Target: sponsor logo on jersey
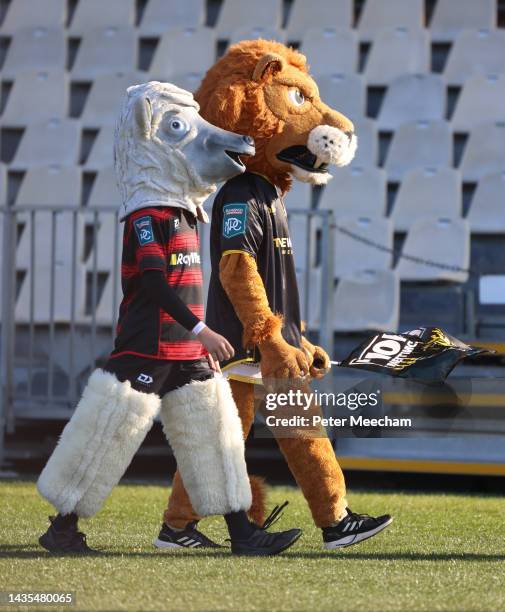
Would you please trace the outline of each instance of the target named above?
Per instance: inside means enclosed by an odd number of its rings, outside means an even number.
[[[233,204],[229,204],[223,207],[223,222],[222,233],[225,238],[231,238],[236,236],[245,234],[246,230],[247,214],[247,205],[244,203],[235,203]]]
[[[143,384],[148,385],[152,384],[153,382],[153,377],[144,373],[142,373],[137,377],[137,381]]]
[[[170,257],[170,265],[176,266],[179,265],[184,265],[188,266],[195,265],[200,265],[201,261],[200,254],[197,252],[191,252],[189,253],[172,253]]]
[[[151,216],[144,216],[134,221],[134,226],[139,242],[141,246],[151,243],[155,241],[152,226]]]

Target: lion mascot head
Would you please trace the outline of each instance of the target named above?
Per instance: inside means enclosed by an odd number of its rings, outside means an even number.
[[[317,85],[309,74],[305,56],[281,43],[259,39],[241,42],[230,47],[226,54],[216,62],[206,74],[195,96],[201,108],[201,115],[216,126],[255,138],[256,154],[244,160],[248,169],[265,176],[284,191],[289,190],[292,175],[299,180],[317,185],[325,185],[331,177],[328,171],[328,164],[345,166],[353,159],[357,146],[353,123],[342,114],[326,105],[320,98]]]

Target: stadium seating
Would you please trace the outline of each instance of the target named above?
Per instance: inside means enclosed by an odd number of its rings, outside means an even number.
[[[366,91],[363,76],[358,74],[351,74],[333,73],[320,76],[317,79],[319,89],[322,100],[331,107],[335,108],[353,120],[357,118],[364,117],[366,104]]]
[[[331,171],[334,177],[324,189],[319,202],[319,208],[332,210],[338,218],[350,213],[354,215],[384,216],[386,211],[386,172],[382,169],[374,167],[361,168],[357,166],[340,168]]]
[[[463,31],[457,35],[448,58],[444,71],[447,82],[452,85],[463,85],[468,78],[474,74],[499,74],[505,72],[505,66],[503,60],[505,56],[505,36],[503,30],[474,29]]]
[[[463,155],[460,166],[464,181],[477,181],[485,175],[502,171],[505,167],[505,122],[482,124],[477,128],[473,128],[473,125],[468,126],[471,130]]]
[[[364,4],[357,27],[361,39],[366,40],[373,39],[378,32],[383,29],[398,26],[415,29],[424,27],[424,11],[423,0],[367,0]]]
[[[441,121],[416,121],[403,124],[396,132],[390,146],[385,165],[390,180],[401,180],[406,171],[416,166],[425,167],[450,166],[452,159],[452,149],[451,132],[448,123]]]
[[[70,31],[79,34],[97,28],[103,28],[114,27],[123,28],[133,26],[135,19],[135,0],[108,0],[105,2],[102,0],[79,0],[70,24]]]
[[[85,104],[81,119],[83,126],[88,127],[100,128],[107,125],[111,126],[115,123],[121,103],[126,93],[127,88],[132,85],[141,83],[147,81],[147,75],[139,72],[133,73],[118,73],[106,75],[100,75],[94,79]]]
[[[115,207],[119,209],[121,202],[118,186],[117,185],[115,172],[112,166],[101,168],[97,173],[93,183],[87,204],[87,208],[95,209]]]
[[[7,177],[6,166],[0,163],[0,207],[7,205]],[[0,218],[3,218],[3,215],[0,214]]]
[[[470,231],[468,221],[461,219],[433,218],[420,219],[411,225],[401,253],[419,260],[415,262],[402,256],[396,268],[401,280],[416,281],[450,281],[462,283],[468,279],[468,270],[470,262]],[[425,260],[439,264],[439,267],[420,261]]]
[[[446,103],[446,85],[441,76],[433,74],[416,74],[400,76],[392,82],[386,93],[377,121],[380,130],[396,130],[405,122],[417,120],[444,120]]]
[[[436,41],[452,41],[462,30],[472,28],[482,28],[489,29],[495,27],[496,23],[496,0],[437,0],[431,22],[429,25],[431,33],[432,39]]]
[[[205,0],[185,0],[181,2],[180,0],[149,0],[145,7],[139,27],[140,34],[143,36],[150,36],[161,35],[171,28],[183,27],[182,28],[203,26],[205,17]]]
[[[69,98],[69,82],[67,73],[57,70],[49,71],[26,71],[17,75],[7,100],[6,106],[1,118],[3,125],[23,126],[55,118],[63,118],[68,114]]]
[[[357,70],[358,60],[358,37],[355,31],[342,28],[324,27],[322,28],[314,28],[307,30],[302,39],[301,50],[309,59],[310,70],[315,75],[342,73],[353,73]]]
[[[301,41],[307,31],[311,28],[315,28],[323,26],[330,27],[351,28],[353,20],[353,11],[352,0],[311,0],[311,2],[295,2],[291,9],[287,26],[287,37],[288,41]]]
[[[477,125],[493,121],[505,121],[505,108],[503,102],[505,98],[505,73],[501,75],[476,75],[469,77],[466,81],[459,98],[452,118],[453,130],[468,131],[470,125],[472,129]]]
[[[309,184],[297,181],[293,181],[291,188],[285,197],[285,204],[288,211],[300,209],[310,209],[311,207],[312,190]]]
[[[112,125],[107,125],[100,129],[93,143],[85,162],[86,169],[100,169],[111,165],[113,158],[114,126]]]
[[[10,2],[8,8],[4,21],[0,29],[1,35],[12,34],[24,28],[32,28],[36,27],[45,28],[63,28],[66,20],[66,0],[37,0],[36,9],[35,11],[33,0],[16,0]]]
[[[391,220],[377,216],[365,216],[357,217],[347,216],[336,218],[335,223],[337,231],[335,235],[334,264],[334,277],[339,278],[364,270],[382,270],[391,268],[392,262],[393,232],[393,226]],[[375,248],[378,243],[380,249]]]
[[[40,123],[27,126],[10,166],[17,169],[51,164],[77,166],[79,159],[79,155],[81,132],[81,123],[74,119],[63,119],[53,118]]]
[[[32,167],[27,170],[20,187],[15,202],[15,206],[51,206],[71,208],[78,208],[81,202],[82,178],[81,169],[77,166],[63,166],[53,165],[51,166],[40,166]]]
[[[460,172],[452,168],[419,168],[408,171],[405,175],[397,193],[392,217],[396,231],[404,232],[409,230],[418,219],[426,217],[436,218],[441,217],[456,219],[462,216],[462,202],[461,177]]]
[[[485,176],[480,179],[473,197],[467,217],[472,233],[499,234],[505,234],[505,206],[504,202],[505,186],[505,168],[503,171]]]
[[[363,167],[372,166],[376,166],[378,162],[378,133],[376,123],[374,120],[365,117],[356,119],[351,115],[354,125],[358,141],[358,147],[354,158],[351,163],[352,166]]]
[[[231,36],[234,30],[245,25],[251,25],[251,9],[254,13],[254,26],[271,27],[280,29],[282,25],[282,0],[255,0],[254,5],[248,0],[224,0],[220,12],[215,28],[218,38],[228,40]],[[243,18],[247,15],[247,19]]]
[[[66,42],[63,30],[59,28],[32,27],[16,31],[10,43],[2,70],[3,79],[14,78],[22,71],[33,70],[41,71],[54,69],[59,70],[65,70],[66,54]]]
[[[397,27],[392,29],[380,30],[375,36],[369,53],[364,72],[368,84],[379,85],[388,85],[396,78],[406,74],[417,74],[429,71],[430,48],[428,31],[421,29],[411,29],[404,27]]]
[[[347,333],[355,331],[370,330],[397,331],[398,327],[400,308],[400,284],[397,274],[392,270],[362,270],[341,278],[336,288],[333,300],[332,322],[334,331]]]
[[[216,40],[214,31],[209,28],[186,28],[168,31],[162,36],[156,49],[149,73],[149,79],[171,81],[175,75],[181,75],[189,73],[203,73],[214,63],[216,52]]]
[[[286,41],[286,36],[285,31],[273,27],[263,26],[245,26],[234,30],[231,35],[229,41],[229,45],[234,44],[242,40],[246,40],[259,38],[263,38],[269,40],[274,40],[285,43]]]
[[[137,38],[134,28],[118,28],[109,26],[104,28],[90,30],[86,32],[82,38],[72,70],[72,79],[82,81],[92,80],[99,75],[108,75],[115,72],[131,72],[137,68]]]

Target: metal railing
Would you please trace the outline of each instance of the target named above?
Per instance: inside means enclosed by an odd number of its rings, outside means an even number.
[[[13,432],[18,419],[66,419],[70,417],[90,373],[111,351],[121,294],[119,283],[122,230],[117,218],[117,207],[113,206],[97,209],[42,206],[17,206],[0,209],[0,219],[2,223],[1,330],[0,379],[0,462],[2,458],[4,431]],[[305,320],[319,301],[320,341],[325,345],[331,345],[332,332],[330,322],[332,291],[329,282],[321,282],[319,300],[311,299],[316,288],[311,272],[314,262],[316,226],[320,236],[321,253],[332,254],[333,234],[330,211],[306,210],[292,210],[288,217],[305,218],[305,259],[298,263],[298,273],[304,284],[302,311]],[[323,256],[320,261],[322,279],[332,278],[333,257]],[[209,227],[201,225],[201,243],[209,239]]]

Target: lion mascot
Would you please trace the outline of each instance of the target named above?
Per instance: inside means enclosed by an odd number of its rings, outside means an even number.
[[[254,40],[237,43],[208,71],[195,95],[206,119],[222,128],[251,136],[255,140],[256,154],[244,160],[248,172],[225,183],[214,201],[211,231],[211,252],[212,268],[207,307],[207,322],[230,341],[235,350],[234,360],[222,365],[229,378],[242,423],[244,438],[249,434],[255,415],[254,385],[236,373],[237,363],[256,364],[263,381],[282,380],[304,387],[309,393],[308,380],[324,377],[330,367],[327,352],[303,338],[294,262],[283,196],[290,188],[293,178],[316,185],[325,185],[330,178],[328,165],[344,166],[352,160],[358,143],[351,121],[321,101],[316,83],[309,75],[305,57],[296,51],[274,41]],[[329,549],[353,544],[375,535],[392,522],[390,515],[375,517],[353,513],[347,507],[345,481],[331,443],[324,432],[317,435],[276,436],[280,448],[309,506],[315,524],[322,529],[324,546]],[[186,532],[187,537],[201,533],[195,528],[198,518],[185,491],[180,474],[176,473],[171,497],[164,515],[164,528]],[[258,523],[262,520],[264,494],[258,482],[252,479],[253,507]]]

